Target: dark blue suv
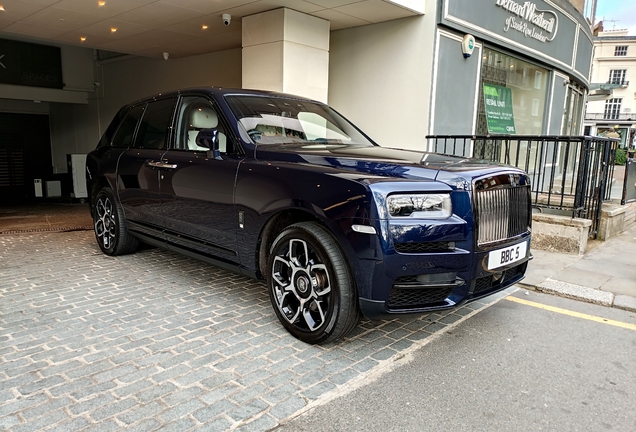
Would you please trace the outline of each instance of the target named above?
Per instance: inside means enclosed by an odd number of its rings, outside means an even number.
[[[96,149],[87,156],[87,182],[97,241],[104,254],[117,255],[134,252],[140,241],[163,247],[254,278],[266,279],[273,308],[283,326],[294,336],[310,344],[342,338],[358,324],[361,315],[374,319],[446,309],[497,292],[523,279],[530,256],[531,212],[529,179],[522,170],[478,160],[381,147],[329,106],[294,96],[266,92],[217,88],[198,88],[160,94],[123,107],[114,118]]]

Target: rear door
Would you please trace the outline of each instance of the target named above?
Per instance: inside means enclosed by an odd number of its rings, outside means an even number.
[[[128,224],[129,229],[150,236],[162,238],[164,220],[161,213],[160,176],[171,168],[161,162],[172,134],[171,126],[177,101],[176,97],[155,100],[135,107],[129,112],[129,118],[125,119],[117,133],[122,141],[129,141],[129,149],[121,156],[118,166],[118,190],[120,201],[123,207]]]
[[[234,185],[237,169],[242,157],[229,133],[228,125],[211,100],[205,96],[182,96],[177,116],[175,137],[172,147],[163,155],[162,162],[174,168],[161,173],[161,193],[162,211],[165,219],[167,243],[233,264],[238,262],[237,238],[238,219],[234,209]],[[197,143],[197,136],[203,131],[209,135],[211,130],[219,135],[220,155],[215,158],[212,152]]]

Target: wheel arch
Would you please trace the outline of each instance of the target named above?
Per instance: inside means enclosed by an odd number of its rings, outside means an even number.
[[[94,217],[95,199],[100,190],[106,187],[110,187],[112,190],[112,187],[105,177],[101,176],[94,179],[89,186],[88,191],[87,189],[88,195],[88,201],[90,205],[90,212],[92,217]]]
[[[305,209],[295,208],[281,210],[271,216],[263,226],[260,233],[256,250],[256,261],[258,272],[258,277],[266,279],[268,271],[267,264],[269,256],[269,252],[276,237],[288,226],[301,222],[315,222],[327,231],[335,240],[347,262],[348,269],[355,284],[355,269],[351,267],[352,262],[351,257],[353,250],[347,246],[348,241],[344,233],[340,232],[338,225],[329,222],[310,212]]]
[[[270,249],[277,236],[281,232],[287,227],[295,223],[313,221],[317,222],[324,226],[326,226],[318,217],[303,209],[294,208],[281,210],[271,216],[264,225],[260,233],[256,253],[256,261],[259,277],[267,279],[267,263]]]

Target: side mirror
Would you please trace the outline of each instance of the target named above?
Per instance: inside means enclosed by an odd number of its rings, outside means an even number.
[[[207,148],[208,152],[212,151],[212,157],[216,159],[221,159],[219,147],[219,136],[218,130],[214,129],[201,129],[197,135],[196,140],[196,144],[201,147]]]

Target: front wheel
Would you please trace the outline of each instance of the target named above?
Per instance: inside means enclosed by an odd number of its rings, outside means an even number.
[[[138,246],[138,240],[130,235],[127,231],[125,225],[125,220],[123,212],[117,203],[111,188],[104,188],[100,190],[95,199],[95,206],[93,214],[94,222],[94,230],[97,241],[100,248],[105,254],[114,256],[126,254],[134,252]]]
[[[360,313],[357,303],[357,297],[349,270],[343,255],[332,235],[315,222],[305,222],[293,225],[284,230],[275,240],[270,251],[268,262],[268,290],[273,307],[281,323],[295,337],[307,343],[314,344],[327,341],[334,341],[344,336],[354,329],[360,319]]]

